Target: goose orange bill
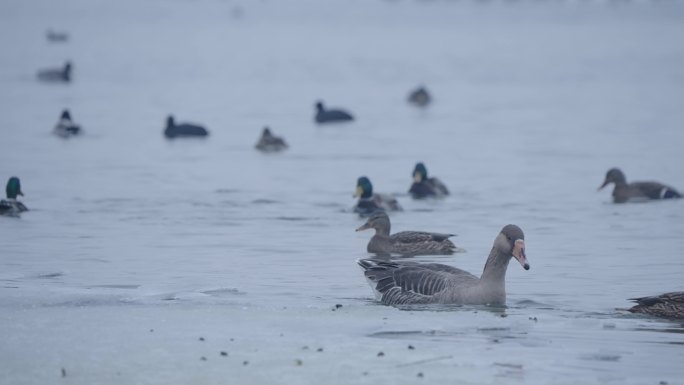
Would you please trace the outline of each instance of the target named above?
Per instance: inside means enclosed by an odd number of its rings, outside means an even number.
[[[525,252],[525,247],[524,240],[518,238],[515,242],[514,247],[512,253],[513,257],[522,265],[525,270],[529,270],[530,266],[527,260]]]

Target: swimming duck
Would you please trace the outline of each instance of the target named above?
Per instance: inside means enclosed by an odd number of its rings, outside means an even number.
[[[37,78],[42,81],[51,82],[71,82],[71,73],[72,67],[71,62],[67,61],[62,69],[50,69],[40,70],[37,75]]]
[[[616,184],[612,193],[614,203],[623,203],[631,201],[642,201],[664,199],[682,198],[681,194],[673,188],[658,182],[646,181],[648,182],[637,182],[627,183],[624,173],[619,168],[611,168],[607,173],[604,182],[597,190],[601,190],[610,183]]]
[[[427,170],[425,166],[421,161],[415,165],[413,173],[414,181],[410,188],[409,192],[415,200],[430,197],[440,197],[449,195],[449,192],[446,186],[436,177],[428,177]]]
[[[360,198],[354,208],[354,212],[355,212],[363,216],[369,215],[378,210],[395,211],[401,211],[402,209],[397,200],[390,195],[384,194],[374,193],[372,184],[368,178],[364,176],[357,179],[357,183],[356,190],[353,196]]]
[[[431,102],[431,98],[429,92],[425,88],[421,86],[410,93],[408,98],[408,102],[417,106],[421,107],[425,107]]]
[[[508,224],[504,227],[496,237],[482,274],[479,278],[468,272],[448,265],[432,263],[398,262],[379,259],[361,259],[357,261],[374,292],[377,299],[387,305],[440,303],[441,304],[462,304],[503,306],[506,302],[505,277],[509,262],[513,257],[522,265],[525,270],[529,270],[530,266],[526,257],[523,231],[517,226]]]
[[[317,112],[315,116],[315,122],[320,123],[337,122],[350,121],[354,120],[353,116],[347,112],[343,110],[335,109],[326,110],[323,104],[320,100],[316,105]]]
[[[186,137],[204,137],[208,135],[208,131],[204,127],[187,123],[176,124],[172,115],[167,116],[167,122],[164,134],[167,138]]]
[[[61,42],[65,42],[69,39],[68,33],[64,32],[59,32],[49,29],[46,33],[46,37],[49,42],[59,43]]]
[[[17,196],[23,196],[21,189],[20,181],[18,177],[11,177],[8,181],[6,187],[6,193],[7,199],[0,200],[0,214],[10,216],[18,216],[19,213],[26,211],[29,209],[21,202],[17,200]]]
[[[53,132],[60,137],[65,138],[72,136],[78,135],[82,132],[80,126],[74,123],[71,118],[70,113],[66,108],[62,113],[58,122],[54,128]]]
[[[419,231],[404,231],[390,235],[391,224],[388,215],[383,211],[376,211],[370,216],[365,224],[356,229],[357,232],[369,229],[375,229],[375,234],[368,243],[367,248],[367,252],[386,256],[392,254],[400,254],[405,256],[424,255],[445,255],[464,250],[457,248],[448,238],[455,234],[447,234],[423,232]]]
[[[656,296],[636,298],[629,299],[637,303],[638,304],[627,310],[633,313],[639,313],[651,315],[664,318],[675,319],[684,319],[684,292],[671,292]]]
[[[268,127],[264,127],[260,138],[258,142],[255,147],[259,150],[265,152],[278,152],[289,148],[285,141],[281,138],[273,135]]]

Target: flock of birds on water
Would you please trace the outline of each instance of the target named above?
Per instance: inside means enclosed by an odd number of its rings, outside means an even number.
[[[435,304],[462,304],[504,306],[506,301],[505,277],[509,262],[514,258],[526,271],[531,268],[526,256],[523,229],[513,224],[505,225],[497,235],[480,277],[452,266],[435,263],[423,263],[392,260],[392,256],[442,255],[465,251],[448,239],[454,234],[414,231],[403,231],[392,234],[388,213],[402,210],[397,200],[390,195],[375,192],[369,178],[363,176],[358,178],[354,197],[358,199],[353,211],[368,220],[355,231],[375,230],[367,246],[367,251],[377,257],[357,260],[378,301],[386,305]],[[615,167],[606,172],[605,179],[599,190],[613,183],[613,203],[637,202],[681,198],[681,194],[670,186],[652,181],[628,183],[623,172]],[[640,313],[672,319],[684,319],[684,292],[672,292],[660,295],[630,299],[637,303],[627,311]],[[409,193],[413,199],[434,199],[450,195],[445,184],[434,176],[428,176],[426,165],[420,162],[415,165]],[[29,210],[17,197],[23,196],[20,179],[13,175],[6,183],[6,199],[0,200],[0,215],[18,218],[20,214]],[[210,131],[200,125],[176,122],[173,116],[169,114],[163,134],[170,139],[189,137],[207,137]],[[318,100],[314,119],[317,124],[349,122],[354,120],[353,114],[341,109],[328,109]],[[269,127],[264,127],[255,149],[265,152],[278,152],[286,150],[288,146],[284,139],[273,135]],[[37,75],[38,81],[69,83],[72,79],[73,64],[67,61],[62,68],[40,70]],[[54,129],[54,135],[65,138],[81,135],[83,131],[72,119],[70,110],[64,109]],[[409,93],[408,102],[418,107],[427,107],[431,102],[431,97],[426,88],[422,86]],[[59,43],[68,41],[68,33],[48,31],[46,36],[49,42]]]

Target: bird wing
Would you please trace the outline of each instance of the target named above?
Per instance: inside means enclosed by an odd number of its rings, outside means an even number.
[[[430,177],[432,178],[429,178],[430,183],[433,185],[434,189],[438,194],[446,195],[450,194],[445,184],[441,182],[438,178],[434,177]]]
[[[666,192],[670,191],[677,196],[679,196],[675,189],[661,183],[657,182],[634,182],[629,185],[637,189],[644,195],[651,199],[661,199],[665,196]]]
[[[450,287],[457,285],[461,281],[478,279],[471,274],[459,269],[450,266],[439,264],[421,264],[406,262],[401,263],[374,259],[359,260],[359,265],[365,270],[364,274],[369,281],[375,283],[374,289],[381,297],[383,303],[392,305],[396,304],[425,303],[437,302],[437,295]]]

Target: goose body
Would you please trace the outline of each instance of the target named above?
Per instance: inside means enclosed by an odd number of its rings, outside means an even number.
[[[82,132],[80,126],[74,123],[71,118],[69,111],[65,109],[62,113],[58,122],[55,126],[53,131],[55,135],[65,138],[77,135]]]
[[[390,235],[391,224],[387,215],[384,211],[376,211],[370,216],[365,224],[355,230],[361,231],[373,228],[376,232],[367,245],[367,252],[382,255],[398,254],[406,256],[421,255],[446,255],[463,250],[456,247],[449,239],[453,234],[436,233],[417,231],[403,231]]]
[[[343,110],[337,109],[325,109],[324,104],[320,101],[316,103],[316,110],[315,121],[320,124],[321,123],[342,122],[354,120],[353,116],[349,113]]]
[[[285,150],[289,147],[288,146],[285,141],[281,138],[273,135],[268,127],[264,127],[262,134],[258,142],[255,147],[258,150],[264,152],[277,152]]]
[[[173,116],[167,116],[167,122],[164,134],[167,138],[171,139],[179,137],[205,137],[208,135],[208,131],[204,127],[197,125],[186,123],[176,124]]]
[[[21,202],[17,200],[17,196],[23,196],[22,192],[19,178],[15,177],[11,177],[8,181],[6,187],[6,193],[7,199],[0,200],[0,215],[11,216],[18,216],[20,212],[28,211],[28,208]]]
[[[621,203],[654,200],[681,198],[682,196],[678,191],[671,187],[658,182],[650,181],[637,182],[627,183],[624,173],[619,168],[612,168],[607,173],[604,182],[599,188],[600,190],[612,183],[615,185],[612,193],[614,203]]]
[[[49,82],[71,82],[71,74],[72,66],[70,62],[66,62],[63,68],[57,69],[47,69],[41,70],[37,73],[37,77],[40,81]]]
[[[675,319],[684,319],[684,292],[671,292],[656,296],[636,298],[629,299],[635,302],[638,304],[629,309],[630,312],[650,315],[664,318]]]
[[[419,87],[410,93],[408,98],[408,102],[416,106],[420,107],[424,107],[431,103],[431,97],[427,90],[423,87]]]
[[[409,194],[415,199],[421,199],[433,197],[443,197],[449,195],[449,192],[446,186],[436,177],[428,177],[427,170],[425,166],[422,162],[418,162],[414,168],[413,175],[414,181],[409,190]]]
[[[354,207],[354,211],[362,216],[367,216],[379,210],[392,211],[399,211],[403,210],[396,199],[392,195],[384,194],[374,193],[372,184],[368,178],[364,176],[358,178],[354,197],[358,197],[358,201]]]
[[[505,277],[510,258],[517,259],[526,271],[530,268],[525,253],[524,234],[518,226],[508,224],[498,233],[482,274],[479,278],[468,272],[448,265],[432,263],[399,262],[376,259],[361,259],[357,261],[374,292],[377,299],[387,305],[422,304],[438,303],[443,304],[463,304],[503,306],[506,302]]]

